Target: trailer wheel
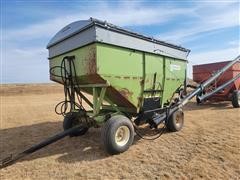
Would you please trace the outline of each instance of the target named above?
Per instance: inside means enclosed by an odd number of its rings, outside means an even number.
[[[79,116],[77,116],[77,113],[71,112],[67,114],[66,115],[64,118],[63,125],[63,129],[66,130],[67,130],[79,124],[79,119],[78,121]],[[76,131],[70,134],[69,136],[71,137],[84,135],[88,130],[88,127],[84,127],[78,131]]]
[[[131,121],[126,117],[122,115],[118,115],[111,117],[104,125],[102,131],[102,137],[103,145],[106,151],[110,154],[117,154],[121,153],[125,151],[132,145],[134,138],[134,129]]]
[[[239,108],[240,106],[240,91],[236,90],[232,93],[232,104],[234,108]]]
[[[182,110],[179,110],[175,112],[170,116],[166,125],[167,129],[172,132],[180,131],[182,128],[184,124],[184,114]]]

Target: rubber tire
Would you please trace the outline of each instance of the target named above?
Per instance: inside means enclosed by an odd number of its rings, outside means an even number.
[[[77,123],[75,122],[79,120],[76,119],[78,118],[77,113],[72,112],[72,113],[65,114],[67,115],[64,117],[63,124],[63,129],[66,130],[71,129],[69,128],[75,127],[73,126]],[[87,127],[83,127],[81,130],[73,132],[74,133],[69,134],[70,137],[78,136],[82,136],[83,135],[87,132],[89,128]]]
[[[129,149],[129,148],[132,144],[134,139],[134,128],[132,122],[126,117],[122,115],[117,115],[112,117],[103,125],[103,126],[101,134],[102,142],[103,142],[103,146],[107,153],[112,154],[110,155],[117,154],[124,152]],[[124,146],[120,146],[116,144],[115,139],[115,134],[118,128],[123,125],[128,127],[130,131],[130,136],[128,141]]]
[[[232,93],[232,104],[234,108],[239,108],[240,106],[240,100],[239,102],[240,95],[240,91],[236,90]]]
[[[175,132],[179,131],[183,128],[184,122],[184,114],[182,110],[179,110],[175,112],[170,116],[166,125],[167,129],[171,132]],[[182,118],[182,123],[181,121],[180,126],[177,126],[176,122],[177,116],[181,116]]]

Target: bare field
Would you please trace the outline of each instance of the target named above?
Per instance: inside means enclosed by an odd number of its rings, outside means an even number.
[[[240,175],[240,109],[233,109],[230,102],[208,104],[197,106],[193,101],[185,107],[185,125],[181,132],[175,133],[165,133],[160,138],[153,141],[142,140],[136,137],[134,143],[128,151],[119,155],[110,156],[104,152],[101,146],[100,133],[100,129],[91,129],[85,136],[71,138],[67,137],[45,148],[7,168],[0,170],[0,179],[113,179],[198,179],[202,178],[207,179],[239,179]],[[0,157],[1,159],[9,154],[19,152],[42,140],[62,130],[62,117],[55,114],[54,110],[55,104],[63,99],[62,87],[54,84],[49,84],[39,85],[7,85],[1,86],[0,93],[1,102]]]

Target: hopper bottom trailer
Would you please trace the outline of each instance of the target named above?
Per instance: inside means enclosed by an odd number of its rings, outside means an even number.
[[[196,97],[197,103],[200,103],[206,101],[214,102],[225,101],[231,101],[233,106],[233,107],[238,108],[240,107],[240,80],[238,76],[240,72],[240,62],[238,62],[231,67],[213,82],[209,87],[205,88],[204,92]],[[210,77],[212,74],[222,68],[230,62],[228,61],[224,61],[226,62],[220,62],[207,64],[195,65],[193,67],[193,80],[198,83],[200,84]],[[227,86],[225,86],[225,82],[226,84],[227,82]],[[225,88],[221,88],[224,86],[226,87]]]
[[[40,143],[35,145],[16,155],[12,155],[4,159],[0,163],[0,168],[5,167],[30,154],[66,136],[79,136],[83,135],[92,127],[102,127],[102,142],[106,151],[111,154],[117,154],[125,151],[130,147],[133,142],[135,133],[142,137],[141,133],[138,130],[138,125],[147,124],[152,128],[158,130],[158,137],[167,129],[172,132],[181,130],[184,123],[184,114],[182,108],[190,99],[199,94],[217,78],[240,59],[239,57],[229,63],[190,93],[186,95],[186,67],[189,50],[182,47],[171,44],[161,41],[129,31],[105,22],[94,19],[75,22],[65,27],[61,30],[52,38],[47,47],[49,51],[50,79],[56,82],[63,84],[64,88],[65,100],[56,105],[55,112],[64,116],[63,127],[64,131],[57,134]],[[84,100],[92,109],[87,111],[83,105]],[[90,100],[86,94],[93,95]]]

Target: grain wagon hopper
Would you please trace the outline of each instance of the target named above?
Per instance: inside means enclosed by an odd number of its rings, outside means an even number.
[[[1,168],[11,164],[17,160],[42,148],[66,136],[79,136],[84,134],[92,127],[102,127],[101,132],[103,146],[108,153],[113,154],[117,154],[125,151],[132,145],[135,133],[141,136],[138,130],[138,126],[145,124],[154,129],[159,129],[160,136],[166,128],[170,131],[178,131],[182,129],[184,121],[184,116],[182,108],[189,100],[201,92],[207,86],[226,70],[239,60],[239,57],[228,64],[220,71],[211,77],[189,94],[186,94],[186,79],[187,57],[190,51],[182,47],[161,41],[150,37],[144,36],[105,22],[91,18],[91,19],[72,23],[63,28],[52,38],[47,47],[49,51],[50,80],[60,83],[64,86],[65,100],[59,103],[56,107],[56,112],[64,116],[63,125],[64,131],[38,144],[37,144],[17,155],[8,157],[1,162]],[[86,110],[82,103],[84,100],[92,110]],[[91,99],[86,93],[92,95]],[[160,124],[164,127],[160,130]]]
[[[200,103],[207,100],[212,102],[227,101],[231,101],[233,106],[233,107],[238,108],[240,107],[240,77],[239,79],[240,73],[240,62],[238,62],[231,67],[220,76],[202,92],[202,93],[197,96],[197,103]],[[212,63],[207,64],[195,65],[193,67],[193,80],[198,83],[200,84],[210,77],[212,74],[227,65],[231,61],[226,61],[222,62]]]
[[[59,104],[55,111],[65,116],[63,126],[65,130],[71,128],[76,124],[82,124],[83,130],[72,135],[81,135],[85,133],[89,127],[93,126],[97,127],[103,125],[102,139],[105,148],[111,155],[125,151],[132,143],[134,135],[134,128],[130,119],[135,118],[135,124],[147,123],[153,117],[157,118],[156,112],[164,112],[166,108],[172,103],[173,94],[182,92],[186,81],[186,75],[187,57],[189,53],[188,49],[161,41],[132,32],[102,21],[91,19],[86,21],[81,21],[75,22],[65,27],[54,36],[47,46],[49,50],[50,78],[54,81],[64,85],[67,99]],[[170,122],[168,128],[174,131],[180,130],[183,123],[183,113],[179,111],[178,115],[181,117],[177,125]],[[87,112],[82,105],[81,100],[85,101],[93,109]],[[93,96],[92,103],[82,91]],[[152,126],[155,124],[151,122]]]

